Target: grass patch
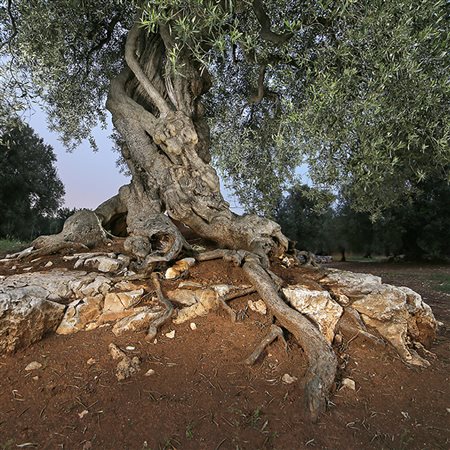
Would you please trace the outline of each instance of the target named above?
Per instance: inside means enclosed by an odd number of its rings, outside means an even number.
[[[22,241],[14,239],[0,239],[0,254],[14,253],[28,247],[30,243]]]
[[[449,294],[450,294],[450,277],[448,274],[442,273],[433,273],[430,277],[431,282],[432,280],[433,287],[435,290]]]

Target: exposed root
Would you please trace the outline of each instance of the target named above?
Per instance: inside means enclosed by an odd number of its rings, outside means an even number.
[[[69,250],[72,252],[89,251],[88,247],[80,243],[72,242],[55,242],[57,243],[48,244],[41,248],[34,250],[27,254],[24,254],[18,257],[19,260],[24,259],[30,259],[38,257],[43,256],[54,254],[59,252],[63,250]]]
[[[149,327],[148,333],[145,339],[148,341],[152,341],[156,337],[158,330],[158,328],[170,320],[174,313],[174,308],[171,302],[166,298],[162,292],[158,273],[154,272],[151,276],[159,301],[165,305],[166,311],[162,313],[159,317],[152,321]]]
[[[219,297],[218,300],[218,305],[229,315],[232,322],[235,323],[237,320],[237,315],[235,311],[228,305],[227,304],[224,299]]]
[[[272,324],[269,332],[264,338],[257,346],[251,355],[245,360],[245,364],[249,365],[253,365],[258,359],[267,346],[271,344],[275,339],[280,338],[284,339],[282,329],[276,325]]]
[[[248,260],[243,264],[243,269],[249,279],[256,288],[261,297],[282,326],[291,332],[299,342],[308,357],[309,365],[306,376],[305,389],[307,404],[312,420],[317,421],[319,414],[325,409],[327,398],[334,382],[337,368],[337,359],[332,349],[318,329],[303,315],[289,307],[279,296],[271,278],[263,268],[253,260]]]
[[[257,291],[256,290],[253,286],[249,288],[245,289],[234,292],[232,292],[224,296],[223,299],[226,302],[248,295],[252,294]]]

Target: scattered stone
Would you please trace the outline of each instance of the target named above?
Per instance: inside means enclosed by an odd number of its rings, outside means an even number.
[[[48,267],[46,268],[53,266],[53,262],[52,261],[48,261],[44,266],[44,267]]]
[[[210,287],[216,292],[218,296],[222,297],[226,295],[233,289],[234,289],[234,286],[232,286],[224,284],[217,284],[219,285],[214,285]]]
[[[28,268],[23,268],[23,271],[26,272],[32,270],[33,267],[26,267]]]
[[[248,300],[248,305],[251,310],[263,315],[266,315],[267,313],[267,309],[266,305],[262,299],[255,301]]]
[[[218,305],[218,294],[214,290],[210,289],[200,289],[195,291],[195,295],[198,301],[195,305],[189,306],[178,311],[177,317],[173,319],[173,323],[180,324],[193,319],[197,317],[206,315],[209,311],[217,309]]]
[[[39,376],[34,376],[31,378],[35,381],[38,381],[39,380]]]
[[[319,329],[329,343],[333,342],[336,325],[343,313],[343,309],[337,302],[333,300],[329,292],[325,291],[310,290],[300,285],[297,285],[282,289],[284,294],[291,305],[318,325]]]
[[[151,376],[155,374],[155,370],[151,369],[149,369],[145,374],[145,376]]]
[[[166,337],[170,339],[174,339],[175,337],[176,332],[177,331],[173,330],[172,331],[165,334]]]
[[[79,418],[82,419],[83,419],[84,416],[88,414],[88,410],[84,410],[80,413],[78,413]]]
[[[136,356],[132,358],[127,357],[123,358],[118,364],[116,370],[116,378],[120,381],[128,378],[137,373],[140,369],[140,358]]]
[[[188,271],[190,267],[192,267],[195,263],[195,259],[193,258],[183,258],[175,263],[173,266],[166,270],[165,274],[165,278],[168,279],[175,279],[179,277]]]
[[[297,381],[298,380],[297,377],[291,375],[287,373],[285,373],[282,377],[282,382],[286,384],[291,384]]]
[[[110,272],[115,272],[121,268],[123,264],[123,261],[105,256],[94,256],[96,257],[89,258],[84,261],[84,266],[86,267],[95,268],[101,272],[107,273]]]
[[[135,347],[133,346],[126,346],[126,350],[131,351],[135,350]]]
[[[355,381],[352,379],[348,378],[344,378],[341,383],[342,385],[341,389],[343,388],[347,388],[352,390],[355,391],[356,387]]]
[[[34,362],[30,362],[25,368],[25,371],[28,371],[37,370],[41,368],[42,368],[42,364],[36,361],[32,361]]]
[[[126,357],[126,354],[121,350],[113,343],[110,343],[109,346],[109,352],[113,359],[118,359]]]
[[[92,365],[96,364],[96,360],[93,358],[91,358],[87,360],[87,365],[91,366]]]
[[[116,378],[121,381],[133,375],[140,370],[140,359],[136,356],[132,358],[129,357],[113,343],[109,343],[109,350],[110,354],[114,360],[120,360],[116,368]]]
[[[144,289],[143,288],[134,291],[115,293],[110,293],[106,294],[104,303],[103,312],[104,314],[109,313],[114,313],[123,311],[131,308],[137,305],[140,301],[144,293]]]
[[[193,331],[197,329],[197,325],[193,322],[191,322],[190,325],[191,330],[193,330]]]

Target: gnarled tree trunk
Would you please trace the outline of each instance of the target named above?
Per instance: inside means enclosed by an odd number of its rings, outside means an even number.
[[[288,242],[275,222],[252,215],[238,216],[231,212],[220,192],[218,175],[210,165],[209,141],[209,129],[203,114],[201,95],[207,92],[211,85],[211,81],[206,70],[200,71],[186,53],[180,63],[182,73],[173,73],[165,55],[172,45],[171,38],[162,26],[160,34],[149,34],[136,25],[130,31],[126,45],[126,61],[128,66],[112,82],[107,104],[113,118],[113,122],[123,139],[122,153],[132,175],[131,184],[120,189],[118,196],[100,206],[97,211],[106,222],[116,214],[127,212],[128,237],[125,243],[127,249],[138,257],[153,261],[151,243],[164,236],[173,244],[164,259],[173,258],[181,250],[183,243],[170,219],[174,219],[188,226],[199,235],[215,242],[221,247],[233,249],[244,249],[265,256],[271,253],[283,253],[287,248]]]

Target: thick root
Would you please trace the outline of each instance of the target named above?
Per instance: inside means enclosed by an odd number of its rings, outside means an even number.
[[[161,314],[158,318],[151,322],[146,339],[148,341],[153,341],[157,334],[159,326],[160,327],[168,321],[170,320],[174,313],[174,308],[171,302],[166,298],[162,292],[158,273],[152,273],[151,278],[155,287],[156,291],[159,301],[165,305],[166,311]]]
[[[317,421],[320,413],[325,410],[327,398],[334,383],[337,367],[337,359],[332,349],[318,329],[304,316],[288,306],[279,296],[272,280],[265,270],[257,262],[249,260],[243,264],[243,269],[247,276],[271,311],[283,327],[290,331],[295,337],[307,355],[309,362],[306,378],[305,389],[307,404],[312,420]]]

